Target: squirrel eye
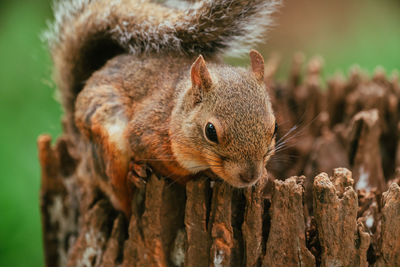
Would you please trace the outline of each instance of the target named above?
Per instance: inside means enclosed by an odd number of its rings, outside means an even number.
[[[210,142],[218,143],[218,138],[217,133],[215,127],[212,123],[208,122],[205,127],[205,134],[208,140],[212,141]]]
[[[274,130],[273,137],[275,137],[277,133],[278,127],[277,123],[275,121],[275,126]]]

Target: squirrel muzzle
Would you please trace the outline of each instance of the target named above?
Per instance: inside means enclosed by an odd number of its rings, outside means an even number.
[[[248,187],[254,185],[258,181],[265,176],[266,172],[265,166],[263,161],[255,161],[249,160],[238,162],[228,160],[222,163],[223,168],[215,169],[211,168],[217,175],[230,184],[235,187],[239,188]]]

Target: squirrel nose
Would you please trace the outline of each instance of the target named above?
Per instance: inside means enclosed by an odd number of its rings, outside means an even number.
[[[261,177],[262,171],[262,162],[249,162],[246,167],[239,172],[239,179],[246,183],[250,183],[255,181],[259,179]]]

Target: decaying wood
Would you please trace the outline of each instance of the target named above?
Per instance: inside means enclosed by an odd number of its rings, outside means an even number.
[[[357,224],[357,214],[358,206],[357,195],[353,188],[353,180],[350,172],[346,169],[335,169],[333,176],[330,179],[326,173],[322,173],[315,178],[314,185],[314,215],[316,220],[319,238],[321,245],[322,252],[321,259],[321,266],[367,266],[367,251],[370,241],[370,236],[363,228],[363,224]]]
[[[187,238],[187,247],[185,257],[185,266],[204,266],[208,264],[209,254],[208,246],[210,239],[207,229],[208,228],[207,221],[209,201],[209,182],[204,179],[198,181],[196,180],[189,181],[186,186],[186,193],[187,197],[185,215],[185,226]]]
[[[242,225],[242,229],[244,246],[245,256],[246,254],[245,260],[246,266],[255,266],[260,263],[262,259],[263,249],[263,224],[264,202],[263,190],[266,181],[261,181],[258,185],[247,189],[244,194],[246,199],[245,206],[244,220]]]
[[[398,77],[387,78],[382,70],[378,69],[372,78],[368,78],[357,68],[352,70],[348,79],[338,76],[329,81],[325,87],[320,75],[323,62],[319,58],[311,59],[304,76],[301,71],[305,56],[299,54],[294,57],[293,67],[287,83],[276,83],[273,77],[278,67],[278,58],[274,57],[266,63],[266,83],[269,87],[279,126],[278,146],[284,145],[268,163],[269,180],[264,179],[252,188],[236,189],[220,181],[201,174],[183,186],[152,173],[143,181],[132,178],[132,215],[129,219],[116,210],[95,183],[91,183],[97,174],[94,164],[96,155],[85,142],[65,132],[52,147],[50,136],[41,136],[38,141],[39,157],[42,169],[41,208],[46,266],[368,266],[400,266],[400,146],[399,140],[400,126],[399,105],[400,89]]]
[[[380,249],[381,257],[378,259],[377,266],[398,266],[400,262],[400,218],[400,186],[396,183],[392,183],[388,191],[383,194],[383,204],[382,213],[381,232]]]
[[[76,184],[76,175],[75,173],[77,161],[72,157],[68,151],[68,146],[70,147],[65,138],[60,138],[52,149],[51,146],[51,137],[44,135],[38,139],[39,158],[42,170],[40,205],[42,217],[42,227],[44,244],[45,260],[46,266],[65,266],[69,257],[69,252],[77,237],[79,228],[78,229],[79,206],[77,193],[81,190]],[[77,192],[72,194],[69,192]]]
[[[271,225],[267,242],[265,256],[263,262],[263,266],[311,266],[315,265],[315,258],[306,247],[305,230],[305,223],[303,201],[303,196],[304,192],[303,185],[304,177],[292,177],[284,181],[275,181],[270,213],[271,217]]]

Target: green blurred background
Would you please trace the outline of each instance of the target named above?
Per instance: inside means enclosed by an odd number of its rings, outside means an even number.
[[[54,139],[61,134],[60,120],[62,112],[60,106],[55,99],[55,89],[51,79],[51,61],[44,45],[39,39],[40,34],[46,26],[46,21],[51,19],[50,0],[39,0],[11,1],[0,1],[0,120],[1,124],[0,139],[0,266],[43,266],[43,258],[38,198],[39,200],[40,171],[37,158],[36,139],[40,133],[50,133]],[[286,0],[285,5],[277,16],[277,26],[271,31],[266,45],[260,48],[264,55],[276,51],[281,54],[283,61],[283,72],[288,67],[291,56],[297,51],[303,51],[307,57],[317,54],[325,59],[324,77],[328,77],[338,70],[345,72],[355,63],[370,72],[379,64],[389,71],[400,68],[400,0]],[[228,59],[231,63],[242,64],[248,61]]]

